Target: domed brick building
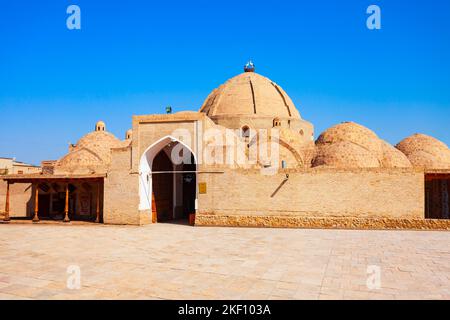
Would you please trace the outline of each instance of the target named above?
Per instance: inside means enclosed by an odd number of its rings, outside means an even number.
[[[382,140],[371,130],[353,122],[344,122],[327,130],[320,135],[316,142],[316,153],[311,167],[315,167],[348,168],[411,168],[412,166],[407,157],[401,152],[386,142]]]
[[[289,96],[278,84],[255,72],[254,64],[248,63],[242,73],[228,80],[210,93],[199,110],[174,113],[132,116],[132,126],[122,141],[107,131],[105,123],[99,120],[94,130],[69,147],[67,155],[52,163],[51,168],[38,175],[7,176],[3,179],[9,183],[28,183],[32,185],[30,203],[34,210],[29,216],[37,220],[47,217],[74,220],[86,220],[115,224],[139,225],[190,218],[196,225],[331,228],[372,228],[449,229],[450,150],[445,144],[429,136],[417,134],[403,140],[395,147],[384,141],[370,129],[352,122],[344,122],[327,129],[314,142],[314,126],[301,117],[299,110]],[[14,210],[7,205],[7,217],[14,216]]]
[[[111,133],[107,132],[105,123],[102,121],[98,121],[93,132],[87,134],[83,137],[75,144],[69,146],[69,153],[60,159],[55,163],[54,170],[54,174],[84,174],[99,173],[106,174],[107,170],[111,163],[111,149],[116,148],[124,147],[130,144],[131,130],[128,130],[126,134],[126,140],[122,141],[117,138]]]

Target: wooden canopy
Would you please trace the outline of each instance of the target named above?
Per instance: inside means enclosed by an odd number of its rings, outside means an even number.
[[[79,175],[63,175],[41,174],[18,174],[14,175],[10,175],[4,176],[1,179],[10,183],[33,183],[46,181],[57,182],[82,181],[82,180],[97,181],[102,181],[106,176],[106,174],[101,174]]]
[[[10,184],[19,183],[25,183],[38,184],[41,182],[59,182],[65,184],[65,208],[64,212],[65,216],[63,222],[70,222],[68,214],[69,212],[69,183],[85,181],[101,183],[107,175],[105,174],[77,175],[63,175],[41,174],[18,174],[16,175],[8,175],[1,178],[3,180],[7,182],[7,188],[5,206],[5,212],[4,221],[10,221],[9,210],[10,212]],[[39,218],[38,214],[39,210],[39,205],[38,188],[35,188],[34,196],[35,198],[35,205],[33,222],[39,222]],[[96,222],[100,223],[100,208],[99,204],[100,194],[100,188],[97,188],[97,195]]]

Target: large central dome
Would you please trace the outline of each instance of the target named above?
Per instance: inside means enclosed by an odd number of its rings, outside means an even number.
[[[240,129],[243,133],[250,129],[269,129],[274,128],[291,130],[296,133],[301,141],[310,142],[313,140],[314,132],[314,127],[310,122],[303,120],[293,102],[281,87],[269,79],[254,72],[255,69],[253,63],[249,62],[244,68],[245,72],[234,77],[212,91],[199,111],[204,113],[218,125],[232,129]]]
[[[212,91],[204,103],[200,111],[205,113],[212,118],[229,115],[238,116],[246,116],[290,118],[300,119],[300,115],[292,101],[282,88],[269,79],[254,72],[245,72],[232,78],[218,88]]]

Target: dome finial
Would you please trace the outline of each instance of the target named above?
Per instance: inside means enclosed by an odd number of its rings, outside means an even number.
[[[100,120],[100,121],[97,122],[95,127],[95,131],[105,131],[106,126],[104,122]]]
[[[244,67],[244,71],[247,72],[254,72],[255,70],[255,66],[254,64],[250,59]]]

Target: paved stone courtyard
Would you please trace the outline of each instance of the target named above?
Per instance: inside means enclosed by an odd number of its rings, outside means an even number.
[[[450,232],[313,230],[281,229],[210,228],[171,224],[159,224],[142,227],[91,225],[39,225],[1,224],[0,229],[0,299],[7,299],[378,299],[450,299]],[[67,289],[68,279],[73,279],[73,268],[81,270],[81,289]],[[376,268],[367,266],[379,266],[381,289],[369,289],[367,283],[376,285]]]

